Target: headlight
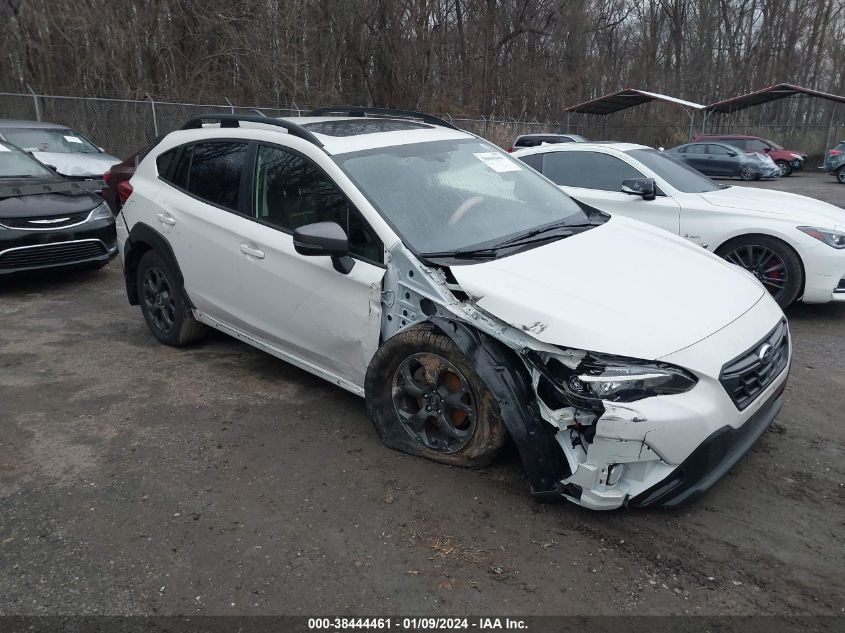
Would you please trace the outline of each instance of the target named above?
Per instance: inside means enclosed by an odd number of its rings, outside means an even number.
[[[680,368],[669,364],[600,354],[589,352],[574,370],[553,359],[546,365],[550,376],[567,395],[586,400],[606,400],[618,402],[632,402],[648,397],[684,393],[693,388],[697,382],[695,376]]]
[[[797,229],[815,238],[836,249],[845,249],[845,232],[828,229],[824,229],[815,227],[799,226]]]
[[[87,221],[92,221],[104,219],[108,219],[114,217],[108,205],[104,202],[91,211]]]

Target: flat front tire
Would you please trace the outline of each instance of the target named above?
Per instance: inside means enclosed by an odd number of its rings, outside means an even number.
[[[431,329],[420,327],[400,332],[383,344],[370,362],[365,381],[365,395],[367,412],[384,443],[391,448],[450,465],[473,467],[489,463],[501,450],[507,435],[496,399],[452,340]]]
[[[150,331],[161,343],[172,346],[181,346],[201,338],[207,331],[205,326],[194,319],[181,286],[175,283],[176,276],[167,261],[153,249],[144,253],[139,262],[137,272],[137,283],[139,303],[145,320]]]

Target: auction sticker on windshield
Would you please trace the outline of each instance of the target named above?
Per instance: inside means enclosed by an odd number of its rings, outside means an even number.
[[[83,144],[82,140],[74,136],[72,136],[64,135],[64,139],[69,142]]]
[[[474,156],[496,172],[504,172],[519,171],[521,167],[497,152],[483,152],[479,153],[473,153]]]

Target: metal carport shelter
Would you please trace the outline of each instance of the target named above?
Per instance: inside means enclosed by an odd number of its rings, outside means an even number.
[[[705,107],[702,134],[706,133],[707,122],[711,114],[730,114],[751,107],[767,103],[784,98],[803,95],[828,100],[833,102],[828,128],[826,144],[822,154],[824,158],[831,145],[831,133],[837,104],[845,102],[845,96],[837,95],[786,83],[780,83],[760,90],[710,104]]]
[[[703,110],[706,106],[669,96],[636,89],[624,89],[619,91],[578,104],[563,109],[567,114],[567,130],[569,126],[569,116],[574,112],[596,115],[608,115],[632,107],[653,101],[659,101],[678,105],[684,108],[690,118],[689,133],[688,139],[691,141],[695,115],[698,110]]]

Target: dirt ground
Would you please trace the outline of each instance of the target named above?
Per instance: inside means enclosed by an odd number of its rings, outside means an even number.
[[[845,431],[842,402],[845,380],[845,305],[794,306],[787,312],[796,345],[784,412],[743,461],[699,503],[680,509],[593,513],[570,504],[542,504],[530,498],[515,451],[511,447],[494,466],[475,472],[446,467],[394,452],[382,446],[366,417],[362,400],[231,338],[219,334],[181,351],[161,346],[149,334],[138,309],[127,305],[117,260],[101,271],[0,285],[0,614],[752,614],[840,614],[845,612],[845,511]],[[845,188],[820,174],[804,173],[764,186],[806,188],[845,207]]]

